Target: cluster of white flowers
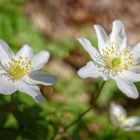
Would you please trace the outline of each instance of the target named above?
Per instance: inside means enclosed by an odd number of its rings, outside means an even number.
[[[131,98],[136,99],[139,95],[136,87],[133,83],[140,81],[140,54],[139,56],[140,50],[140,43],[128,47],[126,43],[127,40],[123,24],[121,21],[117,20],[113,22],[113,26],[112,31],[109,36],[106,33],[103,28],[99,25],[94,25],[95,30],[98,38],[98,49],[95,49],[90,42],[90,41],[85,38],[78,38],[79,41],[87,52],[88,52],[92,59],[87,65],[82,68],[78,71],[79,76],[83,78],[89,77],[94,78],[102,77],[104,81],[111,79],[115,80],[119,89],[126,95]],[[13,93],[18,90],[19,91],[26,93],[31,96],[34,100],[38,102],[43,102],[44,98],[41,93],[39,88],[37,85],[41,84],[47,86],[45,85],[50,85],[55,84],[57,80],[55,76],[51,76],[41,71],[41,70],[47,62],[50,55],[48,51],[43,51],[33,56],[32,48],[25,44],[16,54],[13,53],[8,45],[2,40],[0,40],[0,82],[1,84],[0,89],[0,93],[8,95]],[[140,130],[140,117],[127,117],[126,112],[122,106],[112,103],[110,109],[110,114],[112,122],[117,126],[126,131],[135,130]]]
[[[118,87],[123,93],[129,97],[134,99],[138,98],[139,94],[136,87],[133,83],[140,81],[140,43],[131,46],[127,46],[126,42],[127,40],[126,35],[123,24],[121,21],[117,20],[113,22],[112,32],[108,35],[106,33],[103,28],[99,25],[94,25],[98,40],[98,49],[95,49],[87,38],[80,38],[78,39],[80,43],[81,43],[83,47],[88,53],[92,59],[91,61],[86,64],[87,65],[83,67],[78,71],[78,75],[83,78],[95,78],[102,77],[104,81],[111,80],[109,79],[114,79],[116,82]],[[135,126],[140,122],[140,118],[136,117],[132,117],[128,118],[127,117],[125,110],[120,105],[112,104],[110,108],[111,119],[113,123],[123,129],[128,131],[131,130],[140,130],[140,126]]]
[[[38,84],[47,85],[51,85],[56,83],[56,77],[47,75],[43,72],[40,71],[48,61],[50,55],[48,51],[42,51],[39,53],[33,56],[33,53],[32,48],[27,45],[25,45],[15,54],[14,54],[6,43],[2,40],[0,40],[0,82],[1,84],[0,89],[0,93],[3,94],[7,94],[5,95],[11,94],[18,90],[22,92],[24,92],[31,96],[35,101],[40,102],[44,101],[44,97],[42,95],[38,86],[37,87]]]
[[[115,125],[125,131],[140,131],[140,118],[136,116],[128,117],[127,118],[127,114],[125,110],[122,106],[118,105],[119,104],[112,103],[110,107],[110,116],[111,120],[114,124]]]

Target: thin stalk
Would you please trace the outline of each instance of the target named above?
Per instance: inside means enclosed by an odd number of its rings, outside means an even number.
[[[82,119],[82,117],[86,115],[92,108],[96,106],[97,100],[105,84],[105,82],[104,80],[100,87],[98,91],[97,91],[95,95],[95,99],[93,100],[95,100],[90,107],[79,115],[78,118],[73,121],[73,122],[68,125],[69,126],[64,127],[64,131],[65,131],[77,123]]]
[[[14,92],[11,96],[11,101],[9,105],[10,105],[10,111],[13,115],[17,121],[20,129],[21,127],[22,129],[22,124],[21,124],[19,119],[17,117],[14,110],[15,109],[14,106],[14,98],[15,94]]]

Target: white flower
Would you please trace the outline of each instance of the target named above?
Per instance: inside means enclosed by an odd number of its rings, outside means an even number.
[[[111,120],[113,123],[115,125],[125,131],[140,131],[140,118],[136,116],[128,117],[127,118],[127,114],[124,108],[121,106],[114,103],[112,103],[110,107],[110,116]]]
[[[134,99],[138,98],[138,92],[133,82],[137,82],[140,81],[140,66],[137,65],[140,61],[140,43],[130,47],[127,47],[126,42],[126,36],[125,32],[124,27],[121,21],[117,20],[113,22],[113,28],[111,33],[108,37],[107,35],[103,28],[99,25],[94,25],[95,30],[98,38],[98,48],[100,49],[95,49],[90,42],[90,41],[85,38],[80,38],[78,39],[79,41],[87,52],[88,52],[92,59],[91,61],[87,63],[87,65],[81,68],[78,72],[79,76],[83,78],[91,77],[94,78],[102,77],[105,80],[114,79],[116,82],[119,89],[125,94],[129,97]]]
[[[28,45],[24,45],[16,54],[13,53],[9,47],[4,41],[0,40],[0,76],[0,93],[6,95],[11,94],[18,90],[22,92],[24,92],[31,96],[35,101],[40,102],[44,101],[44,99],[42,95],[41,94],[39,87],[37,86],[38,84],[47,85],[51,85],[55,83],[56,83],[56,77],[47,75],[39,70],[42,69],[47,62],[49,58],[50,54],[49,55],[48,51],[42,51],[39,53],[33,56],[33,54],[32,50]]]

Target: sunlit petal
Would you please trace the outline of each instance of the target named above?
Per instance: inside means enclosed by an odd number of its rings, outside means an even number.
[[[126,77],[121,76],[117,76],[113,79],[116,81],[118,87],[124,94],[130,98],[131,98],[135,99],[139,97],[139,95],[136,87],[133,82],[130,81],[125,78]]]
[[[47,62],[48,62],[50,55],[48,51],[41,51],[41,52],[33,56],[32,60],[33,68],[36,70],[42,69]]]
[[[95,64],[91,61],[87,63],[88,64],[83,67],[78,71],[78,75],[83,78],[89,78],[87,77],[96,78],[101,76],[101,74],[98,70],[97,66],[95,66]]]
[[[27,44],[23,45],[23,46],[16,54],[16,56],[21,57],[27,58],[26,57],[30,59],[33,55],[33,53],[32,48],[28,45]]]
[[[5,41],[1,40],[0,41],[0,59],[2,64],[7,64],[8,62],[9,60],[10,62],[11,57],[15,56],[14,55],[14,54],[11,50],[7,43]]]
[[[103,51],[106,46],[108,42],[108,38],[106,33],[103,28],[99,25],[94,25],[95,30],[97,35],[98,41],[98,46],[101,54],[103,54]]]
[[[113,22],[113,26],[112,31],[109,37],[110,41],[110,43],[116,42],[119,46],[121,50],[124,50],[126,47],[126,42],[127,38],[126,40],[126,35],[124,27],[122,22],[118,20],[116,20]]]
[[[10,78],[2,76],[0,79],[0,84],[1,82],[0,89],[0,93],[3,94],[7,95],[10,94],[14,93],[17,89],[16,84],[16,83],[11,80],[8,79]]]

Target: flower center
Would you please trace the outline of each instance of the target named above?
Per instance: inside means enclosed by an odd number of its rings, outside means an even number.
[[[133,54],[129,52],[129,50],[128,49],[122,50],[124,51],[120,50],[120,49],[116,42],[113,42],[111,46],[112,47],[106,47],[103,54],[104,59],[106,66],[111,72],[116,73],[124,71],[122,70],[126,70],[130,67],[128,66],[134,66],[135,64],[133,60]]]
[[[118,121],[121,125],[125,122],[126,119],[125,118],[122,114],[118,114],[120,115],[116,115],[116,117]]]
[[[9,66],[8,71],[9,77],[14,80],[18,80],[22,78],[29,73],[29,72],[32,68],[32,61],[27,59],[28,58],[18,57],[20,58],[13,57],[11,60],[11,62],[9,62]]]
[[[110,67],[114,68],[115,67],[119,67],[119,66],[121,63],[121,59],[117,57],[115,58],[114,58],[111,60]]]

